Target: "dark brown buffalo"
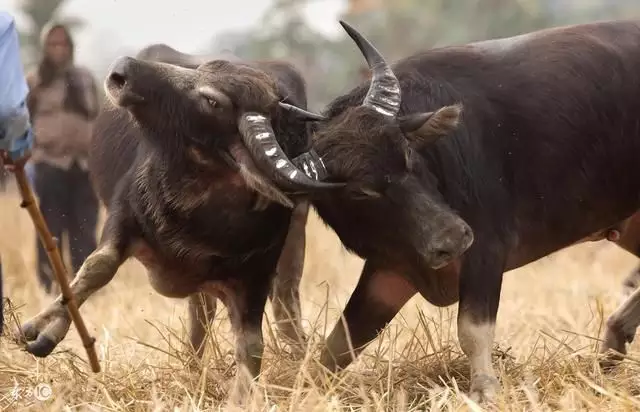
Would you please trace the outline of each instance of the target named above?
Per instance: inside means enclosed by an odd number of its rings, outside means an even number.
[[[334,229],[346,247],[365,259],[364,270],[339,322],[329,336],[320,361],[332,371],[347,367],[353,359],[349,346],[358,354],[417,292],[438,307],[459,302],[458,340],[471,365],[471,395],[479,400],[491,398],[499,386],[490,358],[503,274],[573,244],[595,237],[626,220],[640,208],[640,181],[635,174],[640,153],[640,22],[623,21],[596,23],[549,29],[515,37],[434,49],[401,60],[390,67],[373,46],[350,26],[342,24],[364,55],[372,71],[372,79],[330,103],[323,122],[316,123],[311,153],[327,167],[327,181],[348,182],[346,188],[332,193],[309,190],[309,197],[322,219]],[[624,349],[640,320],[640,297],[638,293],[612,317],[603,349]],[[455,257],[468,246],[470,236],[455,221],[457,215],[472,227],[474,242],[461,257]],[[266,161],[258,165],[267,171],[274,163]],[[637,246],[625,248],[638,255]]]
[[[105,81],[109,103],[97,119],[91,151],[90,167],[97,191],[107,207],[108,213],[99,245],[82,266],[71,285],[79,305],[110,281],[124,261],[133,256],[145,266],[155,290],[165,296],[177,298],[189,297],[192,344],[201,356],[204,331],[202,321],[205,315],[213,318],[216,297],[226,305],[236,338],[237,363],[254,377],[259,373],[263,348],[261,325],[266,301],[270,291],[275,314],[284,335],[299,342],[303,340],[298,289],[303,264],[308,203],[296,204],[274,184],[287,176],[288,188],[295,191],[297,186],[331,189],[334,185],[319,183],[302,172],[294,177],[289,176],[297,167],[287,160],[304,152],[308,146],[307,118],[298,111],[290,111],[287,105],[306,106],[305,81],[291,65],[281,62],[227,61],[181,54],[163,45],[154,45],[139,54],[145,59],[122,57],[114,62]],[[70,322],[61,297],[23,326],[28,351],[38,356],[47,356],[66,335]],[[239,124],[259,139],[277,132],[279,144],[261,148],[261,155],[283,160],[276,176],[264,177],[254,166],[255,147],[246,145],[238,130]],[[307,165],[303,157],[296,162],[301,168]],[[171,61],[175,66],[157,61]]]

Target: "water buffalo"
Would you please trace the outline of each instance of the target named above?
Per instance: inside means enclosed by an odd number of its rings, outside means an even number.
[[[304,232],[309,204],[294,201],[278,188],[285,185],[293,194],[299,187],[331,190],[338,185],[319,182],[298,170],[307,166],[306,156],[291,163],[288,159],[304,152],[308,144],[307,121],[314,119],[300,110],[290,111],[291,105],[306,107],[305,83],[295,68],[284,62],[267,62],[216,60],[180,54],[162,45],[155,45],[139,54],[145,59],[121,57],[113,63],[104,85],[109,101],[96,122],[91,152],[90,167],[97,191],[107,207],[108,214],[98,247],[85,261],[70,285],[79,305],[110,281],[125,260],[133,256],[146,267],[153,287],[162,295],[177,298],[190,297],[191,343],[201,352],[203,335],[202,316],[214,314],[216,297],[226,305],[236,338],[235,351],[240,373],[248,371],[244,376],[254,377],[259,373],[263,348],[261,325],[265,305],[270,290],[276,318],[283,322],[282,332],[294,340],[300,332],[298,284],[302,270],[305,243]],[[22,327],[28,351],[37,356],[47,356],[66,335],[71,322],[61,296]],[[244,145],[238,129],[260,139],[277,134],[278,144],[258,148],[259,155],[277,159],[279,168],[274,176],[264,176],[255,168],[256,147]],[[290,324],[290,316],[294,316],[296,328]],[[174,65],[156,61],[172,61]],[[281,182],[285,175],[288,185]]]
[[[300,309],[299,286],[303,269],[305,246],[305,227],[308,214],[308,203],[300,202],[294,209],[286,241],[279,259],[276,274],[272,281],[271,302],[278,329],[288,341],[296,343],[305,342],[304,333],[300,321]],[[102,127],[97,129],[92,159],[92,173],[99,193],[106,205],[111,198],[117,183],[109,180],[113,178],[119,180],[126,170],[135,163],[134,154],[138,143],[124,143],[130,141],[135,142],[141,140],[140,130],[127,121],[123,123],[120,110],[106,110],[100,120]],[[193,69],[207,62],[223,58],[229,61],[241,61],[238,57],[226,52],[215,55],[193,55],[180,52],[165,44],[152,44],[142,49],[137,55],[137,59],[171,64]],[[198,356],[203,356],[205,331],[203,321],[212,322],[216,311],[216,297],[208,293],[199,293],[189,296],[190,334],[190,341]],[[292,100],[300,101],[306,104],[306,94],[303,81],[292,67],[274,65],[272,70],[280,70],[282,78],[288,82],[281,92],[290,94]],[[113,159],[120,159],[123,170],[113,170]],[[106,133],[119,127],[126,128],[126,133]],[[127,148],[127,144],[136,145]],[[301,142],[291,142],[297,145]]]
[[[366,260],[361,277],[337,325],[328,338],[320,360],[330,371],[344,368],[353,360],[349,343],[358,354],[417,292],[438,307],[459,302],[457,338],[471,365],[471,396],[480,401],[492,398],[499,386],[490,358],[503,274],[568,246],[589,239],[633,215],[640,208],[640,181],[634,173],[640,148],[640,78],[637,72],[640,67],[640,23],[629,21],[595,23],[548,29],[515,37],[433,49],[388,65],[372,44],[346,23],[340,22],[364,56],[372,71],[372,79],[330,103],[322,121],[315,123],[311,153],[326,166],[327,182],[349,182],[337,192],[309,191],[307,195],[323,220],[334,229],[347,248]],[[608,337],[622,331],[622,343],[632,335],[640,318],[628,310],[609,323]],[[472,228],[472,237],[456,219],[456,215]],[[266,170],[275,165],[267,159],[258,165]],[[603,350],[613,346],[614,339],[606,339]],[[638,255],[637,246],[629,250]]]

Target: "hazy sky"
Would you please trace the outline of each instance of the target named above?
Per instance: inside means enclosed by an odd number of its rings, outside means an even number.
[[[78,62],[90,65],[104,55],[110,55],[120,50],[137,49],[152,42],[163,42],[183,52],[197,52],[207,45],[216,33],[232,29],[241,28],[256,24],[272,0],[69,0],[63,9],[63,13],[81,17],[88,23],[86,29],[76,34],[77,56]],[[337,21],[338,15],[346,7],[346,0],[314,0],[307,10],[307,20],[310,25],[328,34],[339,33],[341,29]],[[18,0],[0,0],[0,8],[14,14]]]

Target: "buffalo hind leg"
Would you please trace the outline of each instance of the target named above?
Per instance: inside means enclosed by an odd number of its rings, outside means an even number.
[[[640,324],[640,287],[625,300],[607,320],[604,341],[600,348],[601,353],[605,355],[600,363],[603,368],[607,370],[614,366],[617,362],[621,360],[621,355],[626,355],[626,344],[633,341],[637,328]]]
[[[622,292],[623,300],[629,298],[634,291],[640,286],[640,264],[623,280],[623,288]]]
[[[627,354],[626,344],[633,342],[638,326],[640,326],[640,288],[638,288],[640,281],[640,266],[634,269],[623,281],[622,300],[616,311],[609,316],[606,323],[604,340],[600,348],[600,353],[603,355],[600,362],[601,367],[608,372],[610,370],[623,359],[621,355]]]
[[[278,262],[276,274],[273,280],[270,296],[274,315],[279,333],[293,346],[295,356],[300,357],[304,352],[304,346],[306,338],[301,322],[301,310],[299,288],[304,266],[305,250],[305,233],[309,204],[305,202],[297,205],[293,212],[289,229],[281,255]]]
[[[640,258],[640,212],[637,212],[625,220],[615,227],[619,234],[619,239],[615,241],[618,246]],[[620,303],[624,302],[635,290],[640,284],[640,266],[638,266],[623,280],[622,291],[622,298]]]
[[[623,286],[621,303],[614,313],[610,315],[606,323],[604,340],[600,348],[601,357],[600,364],[605,371],[609,371],[615,367],[626,353],[626,344],[633,341],[637,328],[640,324],[640,289],[637,288],[640,281],[640,267],[636,267],[623,281]],[[618,245],[640,257],[638,251],[640,251],[640,245],[630,245],[632,239],[627,238],[623,235]]]
[[[365,263],[360,279],[343,312],[343,319],[339,319],[326,341],[320,359],[320,363],[331,372],[346,368],[365,347],[372,340],[378,335],[395,316],[410,298],[415,295],[416,289],[404,276],[394,271],[379,269],[369,259]],[[349,348],[353,348],[353,354]]]
[[[633,341],[637,328],[640,323],[640,295],[637,289],[640,283],[640,266],[638,266],[623,280],[622,291],[622,298],[619,306],[613,314],[609,316],[606,325],[604,340],[600,348],[600,353],[603,355],[600,362],[601,367],[607,371],[611,370],[621,359],[621,355],[626,355],[626,344]],[[621,224],[620,238],[616,241],[617,245],[640,258],[640,213],[636,213]]]
[[[499,388],[499,383],[492,362],[492,348],[494,341],[495,326],[501,290],[503,270],[502,261],[498,256],[489,254],[481,254],[476,251],[469,250],[465,256],[460,275],[459,294],[458,329],[458,337],[461,348],[469,360],[471,380],[470,395],[473,400],[479,403],[492,401]]]
[[[127,257],[126,252],[131,234],[124,231],[123,221],[118,221],[119,215],[111,213],[107,219],[99,245],[85,260],[70,285],[71,290],[79,307],[92,295],[111,281],[118,269]],[[65,307],[63,296],[59,295],[55,301],[24,324],[18,334],[19,339],[25,343],[28,352],[39,357],[45,357],[49,355],[66,335],[70,327],[71,319]]]
[[[201,360],[204,353],[206,332],[208,327],[214,319],[217,307],[215,296],[200,291],[189,296],[188,301],[190,325],[189,331],[190,337],[190,343],[197,360]]]

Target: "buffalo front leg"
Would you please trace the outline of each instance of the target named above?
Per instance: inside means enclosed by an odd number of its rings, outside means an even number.
[[[621,355],[626,354],[626,344],[633,341],[637,328],[640,324],[640,287],[626,299],[607,320],[604,341],[600,348],[600,352],[605,355],[599,364],[605,369],[609,369],[622,359]]]
[[[197,359],[201,359],[204,353],[206,332],[207,328],[213,320],[216,312],[216,298],[206,293],[199,292],[189,296],[188,301],[190,324],[189,335],[190,333],[190,342]]]
[[[85,260],[70,285],[71,290],[79,307],[93,294],[107,284],[114,276],[120,266],[126,258],[125,254],[127,241],[121,233],[119,222],[114,222],[115,218],[111,214],[105,225],[102,238],[97,248]],[[26,322],[22,327],[22,333],[18,332],[19,339],[25,343],[27,351],[38,357],[45,357],[49,355],[66,335],[70,327],[71,319],[65,306],[65,301],[62,295],[59,295],[56,300],[38,314]]]
[[[332,372],[346,368],[365,347],[372,340],[378,335],[395,316],[410,298],[416,294],[416,288],[403,276],[395,271],[380,269],[369,260],[365,264],[359,281],[343,312],[343,319],[339,319],[326,341],[320,360],[321,364]]]
[[[295,346],[294,354],[300,356],[303,352],[303,346],[306,340],[306,336],[303,330],[301,322],[301,310],[299,288],[304,266],[305,250],[305,231],[309,207],[308,202],[298,204],[293,212],[289,230],[276,270],[276,275],[273,280],[271,292],[271,299],[274,315],[279,333]]]
[[[495,326],[502,284],[503,271],[502,260],[489,254],[481,255],[476,252],[469,251],[463,262],[460,277],[459,291],[458,336],[460,347],[470,361],[470,377],[471,381],[470,394],[472,399],[477,402],[491,401],[500,387],[492,364],[492,348],[494,341]]]

